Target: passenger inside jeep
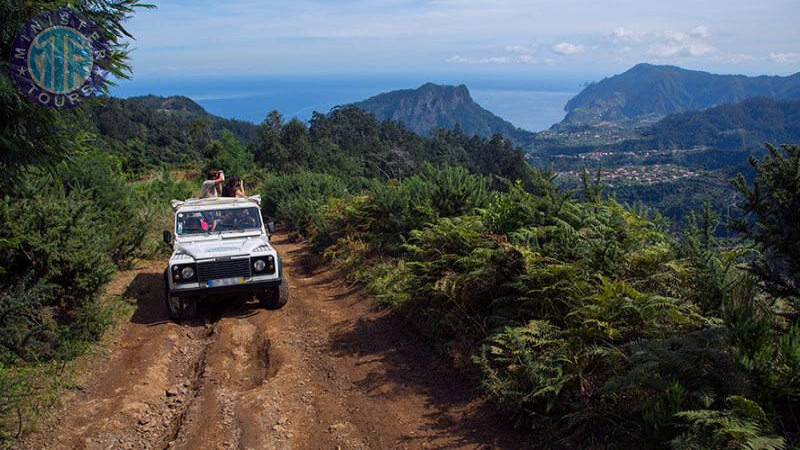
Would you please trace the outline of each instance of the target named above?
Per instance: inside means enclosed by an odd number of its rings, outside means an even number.
[[[221,231],[243,229],[249,229],[256,228],[260,225],[257,219],[255,219],[249,209],[241,208],[243,209],[228,210],[223,212],[222,218],[219,222],[218,227]]]
[[[201,217],[195,216],[191,216],[182,221],[181,221],[179,217],[178,226],[178,234],[186,234],[200,232],[206,231],[203,226],[204,222]]]
[[[257,208],[236,208],[232,209],[210,210],[177,215],[176,232],[179,235],[202,233],[231,231],[256,229],[261,227]]]

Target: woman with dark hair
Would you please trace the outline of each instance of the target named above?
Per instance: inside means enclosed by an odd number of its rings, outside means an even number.
[[[242,180],[237,176],[232,176],[228,181],[222,188],[222,197],[246,197],[245,193]]]

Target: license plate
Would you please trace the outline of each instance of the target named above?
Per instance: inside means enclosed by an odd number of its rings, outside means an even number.
[[[230,278],[211,280],[207,280],[207,287],[214,287],[235,285],[242,284],[246,281],[244,277],[233,277],[235,278]]]

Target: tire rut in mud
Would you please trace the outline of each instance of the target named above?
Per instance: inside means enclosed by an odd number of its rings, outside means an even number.
[[[184,381],[183,387],[188,387],[189,391],[186,396],[186,400],[180,400],[180,409],[173,417],[167,427],[167,433],[158,447],[166,450],[170,448],[176,440],[182,429],[188,413],[192,405],[202,389],[203,376],[205,372],[208,358],[208,350],[215,333],[215,326],[207,326],[205,333],[205,341],[199,357],[194,364],[193,370],[188,380]],[[175,395],[175,402],[179,398]]]
[[[245,430],[240,416],[247,413],[246,397],[264,385],[265,381],[274,376],[279,371],[280,361],[271,352],[271,340],[259,320],[250,320],[257,312],[238,314],[239,310],[233,309],[214,322],[212,336],[207,339],[203,352],[202,365],[196,373],[197,381],[192,383],[193,391],[176,420],[170,439],[164,443],[166,448],[238,448],[242,435],[253,430]],[[259,425],[244,421],[247,428]]]

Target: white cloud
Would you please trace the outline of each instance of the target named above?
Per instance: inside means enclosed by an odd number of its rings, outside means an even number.
[[[519,55],[519,56],[515,58],[515,62],[520,63],[533,63],[537,62],[535,58],[531,55]]]
[[[534,45],[529,46],[519,45],[511,45],[505,47],[505,50],[510,53],[522,54],[526,55],[530,55],[536,52],[536,46]]]
[[[690,33],[691,36],[699,38],[707,38],[711,37],[711,34],[706,26],[696,26]]]
[[[665,58],[687,56],[696,57],[708,55],[717,51],[716,47],[707,42],[691,42],[669,41],[667,42],[654,44],[650,46],[647,55],[659,58]]]
[[[725,61],[732,64],[740,64],[740,63],[753,61],[755,58],[749,54],[740,53],[736,54],[728,55]]]
[[[647,32],[635,30],[622,27],[618,27],[611,32],[608,36],[609,40],[615,44],[624,43],[636,43],[640,42],[646,38]]]
[[[565,42],[564,42],[553,45],[552,50],[555,53],[562,55],[570,55],[583,53],[585,51],[585,47],[580,44],[576,44]]]
[[[711,35],[707,27],[703,26],[698,26],[687,32],[681,31],[667,30],[662,33],[663,41],[651,44],[648,50],[647,55],[657,58],[696,57],[704,56],[713,53],[718,50],[708,39]]]
[[[800,53],[790,52],[784,53],[769,53],[769,59],[778,64],[787,64],[791,63],[800,62]]]
[[[460,55],[456,55],[446,58],[444,62],[459,64],[474,64],[478,65],[499,64],[516,64],[537,63],[536,59],[530,55],[523,55],[511,56],[470,57],[464,57]]]
[[[690,40],[690,33],[682,32],[683,31],[664,30],[663,35],[668,41],[677,42],[684,42]]]
[[[446,63],[469,64],[526,64],[539,62],[534,55],[536,51],[536,45],[509,45],[503,47],[503,51],[508,54],[502,55],[485,56],[475,57],[467,57],[459,55],[452,56],[445,59]]]

